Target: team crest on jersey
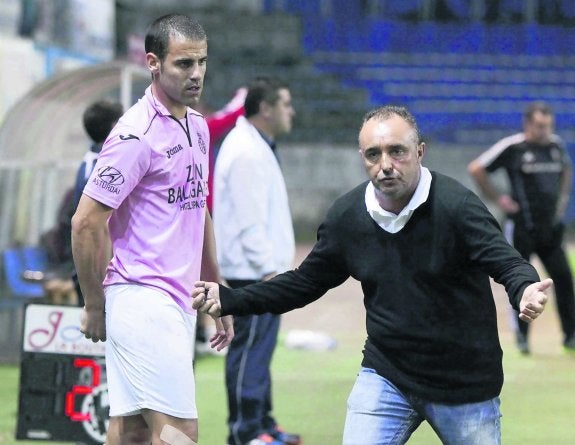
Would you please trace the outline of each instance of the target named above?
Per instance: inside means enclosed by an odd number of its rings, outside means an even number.
[[[523,155],[522,158],[522,162],[525,163],[531,163],[535,161],[535,155],[534,153],[530,151],[526,151]]]
[[[561,154],[558,148],[554,147],[551,150],[551,157],[553,161],[557,162],[561,160]]]
[[[199,133],[197,133],[198,140],[198,144],[200,149],[203,154],[206,154],[207,149],[206,146],[205,142],[203,139],[201,134]]]

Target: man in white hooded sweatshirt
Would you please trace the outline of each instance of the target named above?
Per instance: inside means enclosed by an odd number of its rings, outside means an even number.
[[[235,126],[223,141],[216,162],[214,174],[214,195],[213,212],[218,261],[222,276],[231,287],[240,287],[270,278],[292,268],[295,246],[292,222],[284,179],[275,152],[275,138],[291,130],[294,111],[288,86],[277,79],[261,77],[250,83],[245,101],[245,117],[239,117]],[[234,322],[235,340],[231,343],[226,359],[226,379],[229,414],[228,445],[300,444],[299,436],[282,431],[272,416],[270,363],[276,344],[280,321],[279,315],[267,314],[237,317]]]

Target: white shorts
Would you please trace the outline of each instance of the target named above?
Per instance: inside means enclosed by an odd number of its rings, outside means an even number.
[[[169,296],[152,288],[131,284],[129,285],[113,285],[105,287],[106,303],[106,326],[107,330],[106,353],[106,366],[110,412],[110,416],[123,416],[139,414],[141,409],[149,409],[182,419],[197,419],[193,367],[196,315],[187,313]]]

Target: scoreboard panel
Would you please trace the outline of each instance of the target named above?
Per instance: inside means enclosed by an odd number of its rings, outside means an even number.
[[[100,444],[105,442],[109,419],[109,408],[103,343],[94,343],[86,339],[80,331],[81,308],[65,306],[30,304],[25,309],[23,341],[21,360],[18,417],[16,432],[16,439],[25,440],[67,441]]]

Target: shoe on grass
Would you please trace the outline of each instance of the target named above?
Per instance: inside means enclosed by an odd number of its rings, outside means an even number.
[[[284,445],[299,445],[303,443],[299,434],[291,433],[285,431],[280,427],[276,427],[275,431],[269,433],[272,436],[278,440]]]
[[[264,433],[258,436],[247,443],[246,445],[284,445],[284,443],[276,439],[272,436],[270,434]]]

